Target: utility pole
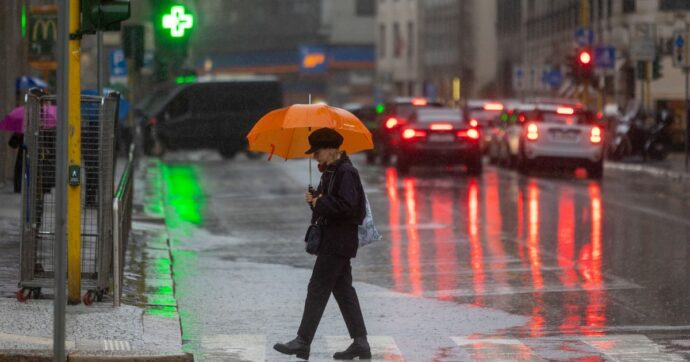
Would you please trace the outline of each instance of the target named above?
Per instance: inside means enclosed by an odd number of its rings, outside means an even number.
[[[590,21],[589,17],[590,11],[590,4],[589,0],[580,0],[580,25],[584,28],[590,28]],[[589,107],[589,95],[590,79],[585,77],[583,84],[584,88],[583,93],[583,102],[585,106]]]
[[[70,182],[67,192],[67,227],[68,249],[68,304],[80,304],[81,280],[81,188],[80,184],[81,174],[81,131],[80,98],[80,72],[81,42],[79,33],[80,27],[80,1],[69,1],[69,23],[68,84],[67,99],[69,112],[68,119],[68,166]]]

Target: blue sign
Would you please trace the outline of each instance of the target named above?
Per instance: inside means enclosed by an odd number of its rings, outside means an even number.
[[[590,46],[593,42],[594,33],[593,32],[591,28],[585,27],[578,27],[575,32],[575,42],[580,46]]]
[[[615,66],[616,55],[614,47],[599,47],[595,48],[594,55],[594,64],[596,68],[603,69],[613,69]]]
[[[127,76],[127,61],[124,55],[124,51],[121,49],[114,49],[110,51],[109,55],[110,61],[110,76]]]
[[[328,56],[326,47],[319,45],[302,45],[299,47],[300,63],[300,72],[303,74],[321,74],[327,71]]]
[[[680,48],[679,49],[683,48],[685,41],[682,35],[681,34],[677,34],[676,38],[674,43],[675,43],[676,48]]]
[[[563,81],[563,76],[560,70],[558,69],[550,69],[552,70],[545,71],[542,76],[542,82],[548,85],[553,88],[559,88]]]

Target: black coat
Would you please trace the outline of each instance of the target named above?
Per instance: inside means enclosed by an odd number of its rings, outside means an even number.
[[[359,174],[347,155],[343,153],[340,159],[333,164],[328,166],[322,175],[320,183],[316,191],[316,196],[321,195],[312,211],[312,223],[321,217],[323,228],[323,238],[317,254],[322,255],[337,255],[352,258],[356,256],[358,245],[358,225],[362,224],[366,214],[365,198],[363,188]],[[329,188],[333,178],[332,189]]]

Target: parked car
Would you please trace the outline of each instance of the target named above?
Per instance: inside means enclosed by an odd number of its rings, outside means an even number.
[[[400,143],[396,149],[397,163],[397,169],[403,173],[408,172],[411,166],[420,163],[465,164],[469,173],[475,175],[482,173],[482,156],[480,148],[480,133],[475,127],[471,127],[461,109],[423,107],[417,109],[407,118],[407,122],[398,129]]]
[[[537,167],[567,168],[586,167],[589,178],[600,179],[603,175],[604,137],[604,130],[597,122],[594,113],[587,110],[568,106],[546,105],[536,105],[533,110],[522,113],[519,117],[524,117],[522,131],[519,136],[517,168],[520,173],[528,174]]]
[[[138,121],[143,131],[144,149],[147,153],[160,155],[167,149],[216,149],[225,158],[231,158],[238,152],[247,149],[246,135],[256,121],[269,111],[283,106],[283,96],[280,83],[272,77],[258,78],[221,81],[213,81],[166,86],[154,92],[152,96],[144,100],[137,109]]]
[[[392,156],[396,153],[400,143],[400,129],[409,123],[409,119],[419,107],[426,107],[439,108],[444,106],[441,102],[421,97],[398,97],[384,104],[384,111],[378,116],[376,129],[374,133],[374,141],[380,162],[384,165],[388,164]]]
[[[465,108],[468,113],[470,124],[478,129],[482,135],[480,142],[483,153],[486,153],[491,137],[491,130],[495,128],[500,121],[500,117],[504,109],[504,106],[502,102],[487,100],[468,100]]]

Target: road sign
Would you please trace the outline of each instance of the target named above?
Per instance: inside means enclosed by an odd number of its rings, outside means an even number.
[[[690,67],[690,33],[685,31],[681,32],[679,31],[673,33],[673,63],[674,67],[681,68],[685,68]]]
[[[28,19],[29,41],[29,61],[35,61],[48,62],[56,60],[57,24],[57,7],[38,7],[31,9]]]
[[[123,49],[114,49],[110,51],[110,75],[114,77],[118,77],[127,76],[127,61],[125,57]]]
[[[630,56],[633,61],[653,61],[656,56],[656,48],[655,44],[656,38],[656,25],[649,23],[639,23],[634,26],[631,33]]]
[[[574,38],[575,36],[575,42],[580,46],[589,46],[593,43],[593,39],[594,35],[592,29],[588,27],[578,27],[575,31]]]
[[[560,69],[545,69],[542,74],[542,83],[552,88],[559,88],[563,81],[563,76]]]
[[[513,67],[513,89],[516,90],[524,90],[526,85],[525,78],[526,78],[524,69],[521,65],[517,65]]]
[[[614,69],[616,56],[614,47],[599,47],[595,48],[594,57],[594,64],[596,68],[603,69]]]

